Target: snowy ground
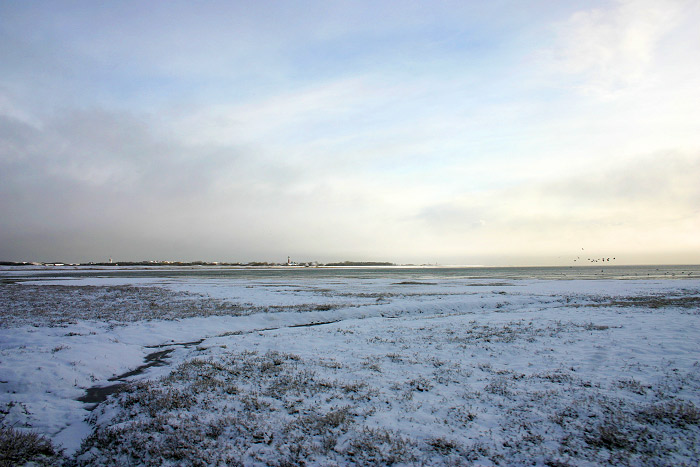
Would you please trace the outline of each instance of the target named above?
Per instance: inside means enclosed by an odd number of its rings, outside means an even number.
[[[2,425],[45,434],[73,462],[83,465],[350,465],[471,465],[697,465],[700,451],[700,279],[649,280],[478,280],[428,275],[422,279],[324,277],[316,278],[93,278],[8,281],[0,285],[0,405]],[[88,388],[131,382],[101,404],[79,402]],[[147,355],[164,351],[164,365],[150,367],[137,374],[122,376],[144,364]]]

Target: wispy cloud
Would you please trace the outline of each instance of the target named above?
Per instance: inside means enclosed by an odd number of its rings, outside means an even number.
[[[577,11],[564,21],[553,26],[558,38],[556,45],[547,51],[561,71],[579,77],[579,86],[582,91],[599,97],[612,98],[632,88],[646,87],[654,73],[655,58],[664,52],[660,46],[667,35],[684,20],[684,11],[691,3],[684,0],[673,0],[662,2],[646,0],[616,0],[611,7]]]

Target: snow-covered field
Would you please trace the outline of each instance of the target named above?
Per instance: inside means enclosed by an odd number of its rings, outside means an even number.
[[[45,462],[67,462],[82,465],[520,465],[698,465],[700,446],[700,279],[604,280],[471,279],[427,273],[409,278],[379,274],[367,277],[282,275],[278,277],[85,277],[47,280],[36,275],[0,283],[0,408],[3,426],[43,434],[64,451],[62,456],[44,456]],[[115,394],[98,404],[100,386]]]

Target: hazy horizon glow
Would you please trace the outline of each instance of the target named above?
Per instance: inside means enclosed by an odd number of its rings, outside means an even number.
[[[287,256],[306,261],[370,260],[409,263],[509,265],[570,265],[575,257],[616,257],[619,264],[700,263],[700,60],[700,2],[677,0],[594,1],[583,3],[541,1],[457,2],[123,2],[115,3],[30,1],[0,3],[0,260],[77,261],[132,260],[283,261]]]

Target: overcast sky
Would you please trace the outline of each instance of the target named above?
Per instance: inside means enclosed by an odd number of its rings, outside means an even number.
[[[422,263],[499,265],[572,264],[575,257],[616,257],[617,263],[700,263],[700,2],[695,0],[583,1],[220,1],[17,1],[0,1],[0,260],[83,261],[166,259],[227,261],[364,260]]]

